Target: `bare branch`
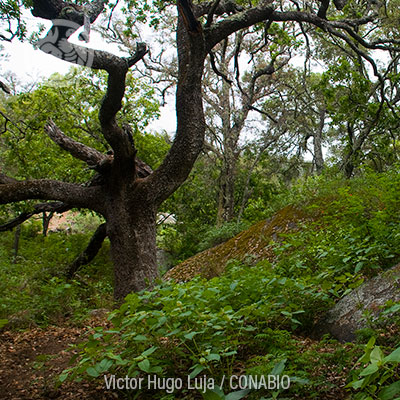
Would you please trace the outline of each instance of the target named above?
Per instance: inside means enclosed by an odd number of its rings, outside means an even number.
[[[277,11],[271,6],[266,6],[264,2],[260,2],[259,6],[251,8],[224,19],[214,24],[209,28],[205,30],[205,34],[208,50],[212,49],[215,45],[231,34],[241,29],[247,28],[257,23],[268,20],[279,22],[289,21],[304,22],[309,23],[326,31],[328,27],[337,28],[344,30],[356,40],[365,47],[372,49],[393,50],[399,50],[391,46],[386,46],[367,42],[356,33],[354,29],[361,25],[365,24],[374,20],[377,16],[372,14],[360,19],[336,21],[328,21],[313,13],[298,11]]]
[[[52,180],[46,179],[35,180],[17,181],[5,176],[4,174],[0,174],[0,181],[6,182],[0,185],[0,204],[15,202],[32,199],[52,200],[61,201],[67,203],[72,207],[83,208],[89,208],[99,212],[103,212],[103,206],[99,200],[102,196],[98,187],[85,187],[80,185]]]
[[[34,205],[34,210],[29,212],[22,212],[19,216],[0,226],[0,232],[10,230],[26,221],[34,215],[44,212],[57,212],[61,213],[69,210],[71,207],[61,202],[55,202],[51,203],[42,203]]]
[[[99,225],[92,237],[88,245],[85,249],[73,262],[69,267],[66,274],[68,279],[72,278],[81,266],[85,265],[92,261],[98,253],[107,235],[106,223],[102,223],[104,224]]]
[[[232,80],[231,80],[224,74],[220,71],[218,69],[215,63],[215,56],[213,52],[211,51],[209,52],[210,58],[210,63],[213,70],[216,74],[218,76],[219,76],[229,84],[232,84]]]
[[[251,105],[249,106],[250,110],[251,110],[255,111],[265,116],[270,119],[270,120],[276,124],[279,122],[267,112],[260,109],[254,106]]]
[[[10,94],[11,94],[11,90],[10,89],[4,82],[0,81],[0,87],[5,93]]]
[[[108,154],[106,155],[97,150],[76,141],[67,136],[56,126],[51,119],[45,127],[45,130],[51,139],[63,149],[69,152],[72,156],[85,162],[93,169],[101,173],[108,171],[111,167],[113,160],[113,154]],[[143,178],[149,175],[153,172],[149,166],[140,159],[135,158],[137,173],[139,177]]]
[[[67,136],[58,128],[54,122],[50,119],[44,128],[49,137],[58,145],[63,149],[67,151],[74,157],[85,162],[90,166],[94,168],[99,165],[104,164],[108,158],[103,154],[97,150],[78,142],[71,138]]]

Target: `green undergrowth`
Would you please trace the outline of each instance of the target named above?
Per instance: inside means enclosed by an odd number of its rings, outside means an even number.
[[[156,399],[227,399],[231,398],[266,399],[280,398],[301,399],[320,399],[337,394],[338,399],[350,398],[352,388],[343,387],[357,377],[364,348],[362,344],[342,344],[327,337],[317,341],[307,338],[314,320],[334,303],[328,290],[322,290],[308,278],[280,276],[269,263],[260,263],[254,267],[232,262],[223,276],[207,280],[198,277],[187,283],[175,284],[171,282],[163,283],[152,291],[128,295],[124,304],[108,316],[113,328],[97,327],[89,340],[78,345],[80,353],[74,357],[75,365],[65,371],[60,377],[61,382],[67,379],[96,379],[104,384],[104,376],[128,377],[143,382],[141,390],[117,390],[119,398]],[[282,382],[284,376],[289,377],[291,384],[289,389],[278,388],[238,386],[235,376],[245,376],[259,379],[271,375]],[[148,386],[156,375],[161,379],[181,380],[184,384],[180,389],[172,387],[156,390]],[[214,382],[216,387],[202,388],[193,389],[201,381]],[[388,384],[392,385],[397,377],[394,369]],[[382,342],[382,347],[386,353],[390,353],[391,347]],[[217,387],[221,382],[226,382],[221,389]]]
[[[301,221],[297,230],[281,234],[282,241],[275,244],[276,261],[275,266],[279,273],[288,276],[298,274],[318,280],[320,287],[327,290],[336,297],[342,297],[363,281],[400,262],[400,175],[395,171],[383,174],[369,173],[364,176],[348,181],[338,179],[325,182],[319,177],[307,181],[298,197],[297,203],[303,202],[303,210],[314,217]]]
[[[375,335],[379,337],[382,359],[400,346],[380,335],[379,330],[372,330],[357,343],[342,344],[328,337],[316,341],[308,338],[315,320],[332,306],[334,300],[330,289],[324,288],[308,276],[281,276],[270,263],[262,262],[253,267],[232,261],[222,276],[207,280],[198,277],[186,283],[165,282],[150,291],[128,295],[122,306],[108,315],[112,327],[97,327],[88,340],[78,345],[78,353],[72,360],[74,365],[63,372],[59,379],[98,380],[98,384],[105,384],[104,377],[129,378],[142,383],[141,390],[116,390],[120,398],[153,399],[239,399],[246,395],[248,399],[320,399],[335,395],[340,399],[350,398],[354,394],[359,399],[373,399],[381,397],[362,397],[363,392],[374,391],[367,381],[363,387],[350,384],[361,379],[369,360],[363,353],[370,351],[362,344]],[[394,384],[400,379],[396,351],[386,366],[381,363],[371,382],[379,381],[375,392],[391,393],[398,387]],[[238,386],[235,377],[246,376],[255,379],[271,376],[282,382],[284,376],[290,377],[290,388],[278,388]],[[182,387],[162,387],[155,390],[151,383],[156,377],[183,382]],[[201,382],[213,382],[215,386],[194,389]],[[385,376],[386,367],[391,369]],[[390,400],[396,397],[383,397]],[[217,387],[224,381],[222,388]]]
[[[188,272],[194,276],[212,260],[220,260],[219,264],[204,279],[198,276],[186,283],[162,282],[151,291],[128,295],[124,303],[109,315],[110,325],[96,328],[87,341],[81,343],[70,367],[61,375],[60,379],[95,380],[104,387],[104,375],[147,380],[151,377],[182,379],[183,388],[174,390],[154,390],[143,385],[142,391],[115,390],[120,398],[151,399],[239,399],[245,397],[249,399],[375,399],[392,400],[400,397],[399,355],[400,339],[400,305],[393,302],[386,305],[379,319],[360,331],[356,343],[341,344],[329,337],[310,339],[314,323],[342,297],[371,277],[395,265],[400,259],[400,177],[396,170],[382,174],[368,173],[349,181],[325,176],[310,178],[296,185],[283,208],[267,221],[261,221],[228,241],[229,247],[222,244],[202,253],[194,270]],[[74,280],[68,282],[64,277],[65,268],[85,246],[90,234],[52,234],[44,238],[35,227],[23,226],[19,254],[13,264],[13,232],[0,235],[0,325],[6,321],[8,327],[23,327],[33,324],[45,325],[67,319],[78,322],[83,320],[91,309],[112,307],[112,274],[107,245],[90,265],[82,269]],[[229,386],[229,378],[233,376],[261,376],[290,377],[291,385],[287,390]],[[225,376],[224,387],[204,390],[188,388],[188,375],[190,380],[214,379],[216,387]],[[202,243],[214,242],[215,234],[205,238]]]
[[[282,199],[276,201],[276,205],[285,205],[269,219],[260,221],[226,242],[193,256],[170,271],[168,275],[179,281],[190,279],[198,274],[208,278],[221,274],[230,258],[246,262],[250,258],[257,260],[265,259],[274,263],[283,275],[288,276],[300,273],[304,276],[317,277],[324,286],[331,287],[336,296],[340,296],[364,279],[372,276],[400,261],[400,174],[395,170],[382,174],[370,172],[351,180],[321,176],[308,178],[293,186],[286,200],[293,202],[289,205],[285,204]]]
[[[119,391],[120,398],[203,399],[273,399],[277,398],[304,399],[395,399],[400,396],[398,358],[400,322],[398,304],[387,304],[381,318],[360,332],[357,344],[341,344],[328,337],[318,340],[309,339],[314,323],[338,300],[371,277],[396,264],[400,258],[400,177],[396,170],[383,174],[368,173],[351,181],[340,179],[311,178],[294,190],[293,205],[285,207],[276,216],[280,229],[276,230],[273,223],[263,221],[227,242],[248,254],[248,244],[260,255],[267,247],[273,250],[273,257],[261,259],[254,263],[244,257],[239,261],[229,261],[225,269],[220,265],[219,275],[207,280],[198,276],[185,283],[164,282],[152,291],[129,295],[121,307],[110,314],[111,328],[98,328],[88,341],[81,344],[75,365],[65,371],[60,379],[103,379],[103,375],[147,380],[152,376],[179,378],[187,385],[170,393],[163,390],[147,390],[146,386],[139,391]],[[264,390],[247,387],[234,391],[228,386],[202,391],[189,388],[187,379],[212,378],[217,382],[234,375],[265,376],[270,375],[290,376],[291,384],[289,389]],[[219,257],[225,254],[223,243],[213,249]],[[250,235],[256,231],[260,234],[258,239]]]
[[[101,308],[110,308],[112,304],[112,270],[108,252],[108,244],[103,248],[92,263],[79,271],[75,278],[69,281],[65,277],[66,268],[84,248],[90,239],[90,234],[77,234],[69,235],[62,233],[52,233],[45,237],[38,232],[40,227],[33,223],[22,227],[17,258],[14,254],[14,232],[3,232],[0,237],[0,318],[7,328],[24,328],[34,325],[44,326],[66,320],[78,322],[86,318],[90,310]]]
[[[128,295],[124,304],[109,317],[113,325],[112,329],[98,328],[88,341],[81,345],[81,355],[76,366],[64,372],[61,378],[98,378],[106,373],[120,376],[143,377],[154,374],[165,377],[180,378],[186,382],[188,374],[192,380],[205,375],[220,382],[223,376],[231,376],[238,372],[239,366],[250,374],[269,373],[278,365],[293,381],[293,393],[302,392],[304,384],[309,387],[319,384],[321,377],[315,380],[312,375],[313,368],[304,369],[303,365],[312,352],[299,359],[301,342],[292,336],[308,333],[317,314],[328,308],[332,303],[328,295],[300,277],[292,278],[277,275],[269,263],[261,263],[251,269],[239,263],[231,263],[225,275],[207,281],[198,277],[189,282],[180,284],[164,283],[150,292]],[[154,391],[153,398],[162,398],[162,394]],[[342,357],[350,357],[346,352]]]

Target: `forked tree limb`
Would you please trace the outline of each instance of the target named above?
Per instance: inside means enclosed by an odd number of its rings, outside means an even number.
[[[330,27],[332,29],[339,29],[344,31],[356,41],[364,47],[371,49],[376,49],[398,51],[399,49],[395,47],[379,43],[369,42],[357,33],[358,27],[374,21],[377,17],[377,13],[371,13],[359,19],[348,19],[329,21],[311,12],[305,11],[278,11],[268,3],[260,2],[258,6],[242,11],[213,24],[210,28],[205,30],[205,34],[207,45],[207,50],[211,49],[217,44],[233,33],[241,29],[247,28],[263,21],[269,20],[279,22],[291,21],[301,23],[308,23],[325,31]]]
[[[210,63],[213,70],[216,75],[219,76],[225,81],[229,84],[232,84],[233,82],[225,74],[218,70],[218,69],[215,62],[215,56],[213,52],[211,50],[209,53],[210,59]]]
[[[85,265],[92,261],[98,253],[101,248],[104,241],[107,235],[106,223],[102,223],[104,224],[99,225],[92,237],[88,245],[85,249],[70,265],[67,270],[66,275],[68,279],[72,278],[81,266]]]
[[[189,0],[178,0],[177,3],[178,8],[187,30],[190,34],[197,34],[201,32],[202,31],[202,27],[200,23],[194,14],[191,3]]]
[[[46,124],[44,129],[47,134],[50,138],[53,141],[60,147],[68,152],[74,157],[85,162],[90,166],[94,168],[105,163],[108,157],[99,151],[83,144],[71,138],[63,133],[51,119],[50,119],[48,123]]]
[[[93,69],[99,69],[107,71],[109,75],[106,94],[103,99],[99,114],[99,118],[102,129],[103,135],[114,151],[114,158],[119,168],[118,173],[126,173],[135,176],[134,154],[127,144],[128,139],[121,128],[116,123],[115,116],[122,106],[122,101],[125,91],[125,79],[129,68],[142,59],[148,51],[147,46],[143,43],[138,43],[135,54],[127,58],[119,57],[105,51],[95,50],[69,43],[70,36],[85,23],[85,13],[89,16],[91,23],[95,21],[104,8],[106,0],[94,0],[85,8],[85,12],[81,6],[59,0],[33,0],[33,15],[55,21],[45,38],[39,41],[39,49],[72,63],[82,63]],[[78,152],[79,156],[82,156],[82,152]]]
[[[105,173],[110,169],[113,161],[113,154],[104,154],[97,150],[81,143],[71,138],[63,133],[51,119],[45,126],[45,131],[52,140],[63,149],[68,152],[74,157],[87,163],[92,168],[100,173]],[[140,178],[144,178],[153,172],[150,166],[136,157],[135,161],[136,165],[137,173]]]

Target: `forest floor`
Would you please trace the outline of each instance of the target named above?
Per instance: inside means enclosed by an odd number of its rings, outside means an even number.
[[[115,393],[105,391],[102,382],[89,384],[84,382],[65,382],[57,388],[58,375],[69,366],[69,361],[76,350],[70,350],[70,346],[82,341],[94,326],[105,325],[106,321],[96,318],[92,318],[85,327],[76,327],[68,325],[50,326],[45,329],[35,328],[20,332],[6,331],[0,333],[0,400],[13,400],[59,399],[106,400],[117,398]]]
[[[92,319],[83,327],[70,326],[67,321],[57,326],[50,326],[44,329],[35,327],[21,332],[11,331],[4,331],[0,333],[0,400],[45,400],[50,399],[67,400],[110,400],[120,398],[116,392],[106,391],[102,381],[94,382],[65,382],[61,385],[57,384],[59,375],[69,366],[69,362],[76,350],[69,347],[84,340],[87,335],[93,332],[93,328],[97,326],[107,326],[107,320],[97,317]],[[348,394],[344,389],[346,379],[345,376],[346,370],[340,375],[332,371],[328,379],[333,386],[330,392],[324,392],[324,400],[339,400],[348,398]],[[317,342],[310,339],[305,339],[298,342],[303,350],[315,346]],[[321,352],[332,352],[333,348],[328,347]],[[139,398],[147,399],[146,395]],[[315,371],[316,375],[322,371]],[[298,399],[297,395],[294,399]]]

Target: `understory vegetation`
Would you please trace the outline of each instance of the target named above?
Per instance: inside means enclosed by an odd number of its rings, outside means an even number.
[[[60,377],[58,384],[68,379],[103,380],[103,374],[145,379],[152,376],[182,378],[184,388],[175,391],[169,386],[162,390],[143,389],[137,393],[117,391],[121,398],[172,398],[239,399],[245,396],[250,399],[296,398],[301,399],[343,398],[366,399],[395,399],[399,397],[400,327],[399,304],[388,303],[377,321],[372,323],[366,314],[367,327],[358,333],[358,342],[343,344],[327,336],[317,340],[309,338],[314,324],[334,303],[369,278],[391,267],[400,261],[400,175],[396,166],[384,174],[368,171],[349,181],[328,172],[318,177],[304,178],[276,194],[266,217],[290,203],[301,210],[304,216],[291,233],[282,233],[273,245],[275,258],[272,263],[265,260],[253,265],[231,260],[222,276],[207,280],[197,277],[187,283],[161,282],[151,291],[129,294],[122,305],[109,313],[109,326],[96,328],[90,337],[79,345],[71,367],[67,368]],[[21,232],[18,257],[13,257],[14,234],[10,233],[1,236],[1,319],[6,328],[21,329],[33,324],[44,326],[67,321],[78,325],[83,323],[91,310],[101,308],[112,310],[112,275],[106,245],[90,265],[84,268],[69,282],[64,276],[65,270],[88,239],[85,233],[50,233],[46,238],[39,232],[40,224],[25,223]],[[265,376],[269,374],[291,377],[291,388],[271,390],[243,386],[229,394],[227,382],[222,388],[194,388],[205,376],[220,385],[224,376]],[[228,229],[223,226],[209,234],[215,240],[220,234],[225,240]],[[172,226],[159,230],[165,244],[167,235],[177,235]],[[257,221],[249,219],[243,222],[249,225]],[[187,386],[188,374],[193,388]]]

